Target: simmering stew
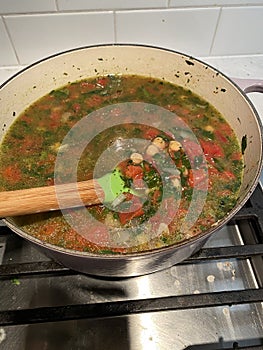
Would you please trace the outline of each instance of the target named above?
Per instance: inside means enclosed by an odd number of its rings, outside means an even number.
[[[103,254],[130,253],[155,249],[187,240],[209,229],[220,221],[233,207],[237,200],[242,179],[243,159],[239,143],[233,131],[222,115],[205,100],[186,89],[161,80],[140,76],[123,76],[112,75],[96,77],[75,82],[51,92],[34,103],[17,118],[2,141],[0,152],[0,190],[12,190],[54,184],[54,172],[58,152],[62,153],[71,146],[63,143],[65,136],[69,134],[74,126],[85,117],[88,121],[93,112],[107,107],[107,115],[102,114],[97,118],[97,122],[88,124],[88,130],[82,130],[78,138],[84,139],[86,132],[93,136],[84,149],[78,162],[77,177],[79,181],[88,179],[94,176],[93,171],[97,165],[97,176],[103,176],[113,163],[126,185],[132,189],[116,198],[112,203],[105,203],[84,208],[90,215],[91,220],[87,223],[82,217],[83,207],[70,210],[71,217],[81,226],[85,225],[85,235],[82,234],[66,220],[66,215],[59,211],[18,217],[14,220],[23,230],[42,241],[69,249]],[[70,168],[61,165],[56,168],[56,178],[67,183],[71,179]],[[106,129],[102,125],[110,118],[118,117],[119,122]],[[109,148],[113,151],[98,165],[98,158]],[[79,157],[73,146],[70,152],[72,158]],[[161,120],[167,121],[164,128]],[[147,117],[143,120],[139,119],[142,115]],[[116,156],[120,151],[121,159]],[[128,107],[123,109],[124,102]]]

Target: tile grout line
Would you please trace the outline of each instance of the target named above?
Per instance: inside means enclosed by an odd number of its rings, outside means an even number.
[[[19,12],[9,12],[1,13],[2,16],[12,16],[35,15],[40,15],[57,14],[78,13],[82,13],[107,12],[116,11],[121,12],[132,11],[130,12],[139,11],[168,10],[199,9],[203,9],[210,8],[219,7],[218,5],[200,5],[172,6],[170,5],[171,0],[167,0],[166,4],[165,6],[151,7],[138,7],[116,8],[108,8],[88,9],[90,8],[82,9],[77,8],[73,9],[60,9],[58,5],[58,0],[55,0],[55,10],[51,10]],[[245,4],[223,4],[225,5],[220,5],[220,8],[226,7],[227,8],[233,7],[233,8],[237,7],[241,7],[245,8],[248,6]],[[263,6],[258,4],[251,4],[250,7],[258,7]]]
[[[117,29],[116,16],[116,12],[114,9],[113,14],[113,23],[114,39],[114,43],[117,43]]]
[[[56,13],[57,12],[59,12],[58,0],[55,0]]]
[[[216,24],[214,33],[212,39],[209,51],[209,56],[212,56],[212,52],[214,47],[215,39],[219,25],[219,24],[221,17],[222,11],[222,7],[220,7],[219,13]]]
[[[18,54],[16,50],[15,45],[12,39],[12,36],[11,35],[5,19],[5,16],[1,16],[4,26],[5,29],[9,40],[14,53],[16,58],[17,62],[18,65],[22,65],[21,64]]]
[[[168,2],[172,0],[167,0],[166,6],[160,7],[145,7],[135,8],[137,7],[124,8],[118,9],[120,8],[92,9],[59,9],[57,2],[59,0],[56,0],[56,9],[48,11],[16,12],[11,12],[1,13],[0,15],[3,17],[31,16],[48,15],[71,14],[94,13],[120,12],[136,12],[159,11],[164,11],[192,9],[192,10],[196,9],[221,8],[219,9],[228,8],[233,8],[237,7],[241,8],[246,8],[246,5],[225,5],[221,6],[213,5],[184,6],[170,6],[170,2]],[[252,4],[250,7],[261,7],[261,5]]]

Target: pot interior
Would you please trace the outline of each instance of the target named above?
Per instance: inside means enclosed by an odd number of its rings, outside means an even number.
[[[1,132],[0,137],[1,139],[15,118],[32,103],[52,90],[72,82],[89,77],[112,74],[137,74],[165,80],[191,90],[213,105],[223,115],[234,130],[240,143],[247,144],[244,154],[245,167],[244,172],[244,177],[240,193],[240,198],[235,211],[241,206],[255,188],[262,165],[262,139],[260,122],[252,106],[246,97],[232,82],[219,72],[202,62],[194,59],[183,54],[151,47],[127,45],[108,45],[102,46],[82,48],[55,55],[32,65],[12,78],[3,85],[0,90],[1,116]]]

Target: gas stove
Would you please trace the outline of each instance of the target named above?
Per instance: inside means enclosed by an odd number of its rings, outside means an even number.
[[[75,349],[95,350],[108,349],[137,350],[141,349],[164,350],[171,348],[176,350],[263,349],[263,187],[260,183],[246,204],[230,222],[212,236],[203,248],[196,254],[185,261],[166,270],[143,276],[121,279],[110,279],[86,275],[75,272],[51,260],[38,251],[36,247],[16,235],[0,221],[0,350],[56,349],[61,346],[64,350]]]

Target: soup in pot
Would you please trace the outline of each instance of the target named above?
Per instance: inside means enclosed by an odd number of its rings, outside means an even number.
[[[23,216],[14,219],[17,225],[26,232],[42,241],[68,249],[102,254],[131,253],[157,249],[190,239],[218,224],[236,204],[242,179],[243,167],[242,151],[234,132],[221,114],[209,103],[189,90],[162,80],[141,76],[128,75],[124,76],[111,75],[91,78],[73,83],[51,92],[34,103],[17,118],[8,131],[1,145],[0,154],[0,190],[13,190],[54,184],[54,178],[61,182],[68,182],[72,180],[71,170],[67,163],[58,163],[58,155],[68,152],[73,159],[78,159],[76,174],[78,182],[94,177],[94,168],[97,178],[110,171],[118,171],[122,179],[130,190],[120,195],[111,203],[104,203],[84,208],[76,208],[64,213],[60,211]],[[88,129],[80,128],[77,142],[84,142],[88,134],[88,140],[79,155],[79,148],[65,143],[65,139],[84,117]],[[67,219],[68,214],[78,225],[72,225]],[[76,227],[84,227],[85,233],[79,231]],[[94,123],[94,112],[102,110],[97,115]],[[83,216],[83,210],[89,214]]]

